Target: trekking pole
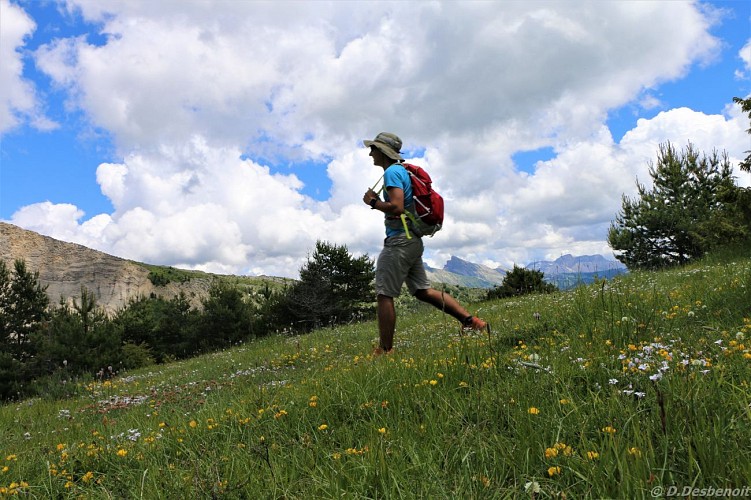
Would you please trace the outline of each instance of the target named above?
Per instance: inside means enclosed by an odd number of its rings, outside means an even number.
[[[372,190],[377,193],[381,192],[383,189],[383,187],[381,187],[377,192],[375,189],[376,187],[380,182],[383,178],[385,174],[379,178],[371,189]]]

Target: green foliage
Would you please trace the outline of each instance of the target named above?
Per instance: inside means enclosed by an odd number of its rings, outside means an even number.
[[[254,308],[245,301],[243,292],[236,287],[222,281],[215,281],[210,288],[208,297],[203,303],[203,313],[201,323],[201,332],[197,343],[205,350],[214,350],[235,344],[252,337],[254,333],[252,328]]]
[[[23,388],[25,383],[29,381],[24,375],[24,365],[12,355],[8,352],[0,351],[0,400],[7,400],[14,399],[24,394]]]
[[[743,99],[734,96],[733,101],[741,106],[743,112],[748,113],[751,119],[751,98]],[[748,154],[746,158],[739,164],[740,169],[747,172],[751,172],[751,151],[746,151]],[[751,135],[751,127],[746,131]]]
[[[147,266],[150,270],[148,276],[148,278],[154,286],[165,286],[171,282],[185,283],[190,281],[193,272],[181,270],[172,267],[156,266]]]
[[[156,362],[151,349],[147,344],[134,344],[126,341],[122,346],[121,353],[121,362],[122,368],[127,370],[139,368],[152,365]]]
[[[97,305],[94,294],[82,287],[81,295],[70,304],[62,301],[51,309],[44,289],[38,282],[38,272],[29,272],[24,262],[16,262],[12,271],[0,260],[0,400],[43,394],[63,396],[70,394],[68,388],[58,385],[87,375],[108,374],[158,363],[164,363],[227,347],[273,331],[276,326],[271,320],[281,296],[276,281],[256,278],[216,279],[201,311],[194,308],[183,294],[168,300],[156,296],[135,298],[111,318]],[[155,267],[156,271],[166,269],[166,274],[154,273],[174,280],[188,280],[194,273]]]
[[[537,270],[528,269],[514,265],[513,270],[507,273],[501,285],[488,290],[486,299],[489,300],[524,295],[534,293],[551,293],[559,290],[557,287],[544,281],[544,273]]]
[[[373,311],[374,295],[372,284],[375,274],[373,261],[366,255],[356,258],[350,255],[346,246],[340,246],[326,242],[318,241],[314,252],[300,270],[300,281],[288,288],[280,305],[281,311],[279,317],[284,319],[296,329],[309,330],[318,326],[339,324],[359,320]]]
[[[608,240],[611,247],[618,252],[617,258],[631,269],[653,269],[676,264],[684,264],[700,257],[709,250],[745,238],[748,228],[744,222],[740,202],[742,192],[735,184],[727,154],[720,156],[715,152],[710,156],[700,155],[690,143],[685,150],[678,152],[669,143],[660,146],[656,165],[650,165],[649,172],[653,180],[653,187],[648,189],[637,181],[638,199],[631,199],[624,195],[622,202],[622,209],[609,229]]]
[[[12,398],[24,393],[24,388],[36,375],[34,366],[37,354],[37,346],[33,339],[44,328],[49,316],[48,308],[49,302],[44,288],[39,283],[38,272],[30,272],[23,261],[18,260],[14,262],[13,272],[9,270],[4,261],[0,261],[0,399]]]
[[[192,307],[186,297],[182,294],[169,300],[159,297],[141,297],[131,300],[127,306],[117,313],[113,320],[123,342],[144,347],[157,362],[161,363],[169,359],[182,359],[198,352],[197,342],[200,313]]]
[[[34,355],[33,348],[30,342],[30,336],[41,329],[48,316],[49,301],[44,287],[40,286],[38,272],[30,272],[23,261],[17,260],[14,264],[14,269],[12,273],[7,269],[6,262],[0,261],[0,351],[8,352],[17,360],[22,362]]]
[[[51,374],[63,369],[72,376],[96,372],[110,366],[115,370],[120,369],[120,355],[121,339],[118,331],[101,308],[97,306],[94,295],[85,288],[81,288],[81,297],[73,302],[72,307],[62,302],[53,312],[47,329],[39,334],[35,340],[39,350],[37,362],[42,372]]]

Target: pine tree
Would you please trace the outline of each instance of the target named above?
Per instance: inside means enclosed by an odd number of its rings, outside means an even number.
[[[534,293],[551,293],[558,290],[556,286],[544,281],[544,273],[541,271],[528,269],[514,265],[513,270],[507,273],[503,280],[502,284],[488,291],[487,295],[487,299],[503,298]]]
[[[366,255],[356,258],[351,255],[346,247],[321,241],[317,241],[315,250],[300,271],[300,281],[290,288],[283,303],[287,318],[296,326],[308,329],[328,324],[337,324],[351,321],[360,317],[373,307],[374,294],[372,284],[375,274],[373,261]]]
[[[39,272],[29,272],[23,260],[16,260],[12,274],[7,268],[5,262],[0,261],[0,350],[10,353],[14,359],[23,362],[34,355],[34,347],[31,342],[31,335],[43,328],[48,317],[49,300],[46,294],[46,288],[39,283]]]
[[[685,150],[679,152],[670,144],[660,145],[656,165],[650,165],[649,172],[654,184],[650,190],[637,181],[638,198],[632,199],[624,195],[622,199],[622,209],[609,229],[608,242],[613,249],[620,252],[616,257],[631,269],[645,268],[649,269],[676,264],[683,264],[702,256],[708,249],[745,238],[746,230],[739,204],[740,191],[735,183],[727,154],[700,155],[690,143]]]

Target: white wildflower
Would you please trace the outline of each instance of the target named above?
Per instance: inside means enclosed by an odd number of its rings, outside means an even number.
[[[525,492],[530,492],[534,494],[537,494],[541,492],[541,488],[539,483],[536,481],[530,481],[525,484],[524,489],[525,487]]]

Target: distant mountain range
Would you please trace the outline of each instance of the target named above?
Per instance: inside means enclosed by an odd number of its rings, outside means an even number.
[[[537,261],[530,263],[523,267],[544,272],[544,281],[554,284],[561,290],[568,289],[581,284],[591,283],[597,278],[609,279],[617,275],[627,272],[626,266],[619,261],[609,260],[601,255],[574,256],[566,254],[553,261]],[[425,265],[429,279],[433,282],[450,284],[474,288],[491,288],[501,284],[508,269],[494,268],[474,263],[452,256],[442,269],[438,269]]]

